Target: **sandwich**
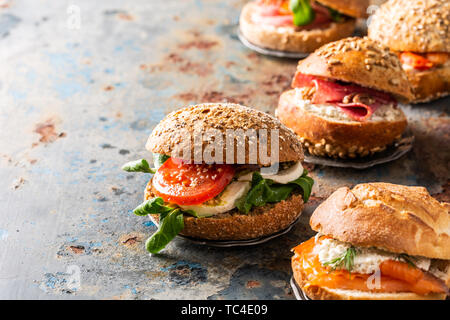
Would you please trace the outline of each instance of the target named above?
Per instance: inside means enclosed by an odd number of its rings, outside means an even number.
[[[310,220],[310,225],[318,234],[293,249],[292,266],[295,282],[309,298],[316,300],[412,300],[445,299],[449,292],[450,278],[450,226],[449,203],[441,203],[435,199],[422,187],[413,187],[384,183],[367,183],[357,185],[351,190],[345,186],[337,190],[315,210]]]
[[[202,104],[194,106],[189,106],[169,114],[154,128],[145,147],[153,153],[154,167],[150,167],[149,162],[144,159],[131,162],[123,166],[124,171],[151,173],[152,177],[145,188],[145,201],[134,210],[135,214],[141,216],[149,215],[158,226],[158,230],[146,241],[146,248],[151,253],[158,253],[178,234],[195,239],[214,240],[248,240],[267,236],[283,230],[296,221],[311,193],[313,181],[302,166],[303,154],[302,147],[294,133],[271,115],[236,104]]]
[[[269,49],[290,52],[308,53],[313,51],[326,43],[350,36],[355,32],[356,18],[365,17],[368,4],[368,0],[347,0],[343,1],[331,0],[256,0],[245,5],[240,16],[240,29],[243,36],[252,43],[258,46]]]
[[[307,58],[299,62],[295,76],[292,82],[292,89],[284,92],[280,98],[276,114],[282,123],[294,130],[305,147],[312,155],[336,158],[350,158],[365,157],[383,151],[401,137],[407,126],[406,116],[398,106],[398,100],[406,101],[412,98],[411,88],[397,56],[386,48],[369,39],[353,37],[327,44],[317,50]]]
[[[450,1],[446,0],[396,0],[386,2],[372,16],[368,31],[369,37],[389,47],[399,55],[402,65],[414,90],[414,102],[427,102],[442,97],[447,96],[450,92]]]

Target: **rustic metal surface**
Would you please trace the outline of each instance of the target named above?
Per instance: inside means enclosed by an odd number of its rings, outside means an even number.
[[[312,176],[316,179],[313,197],[299,224],[287,235],[256,247],[236,248],[208,248],[177,239],[160,255],[151,257],[144,251],[143,240],[156,229],[146,218],[134,216],[131,211],[141,200],[148,175],[122,173],[120,167],[125,161],[150,156],[144,149],[146,138],[156,124],[169,112],[189,103],[223,101],[237,102],[273,113],[279,94],[289,86],[296,65],[295,61],[263,57],[250,51],[240,43],[235,32],[239,11],[245,1],[193,0],[71,1],[80,11],[80,29],[73,28],[75,9],[65,1],[0,1],[0,213],[0,298],[67,299],[91,298],[146,299],[186,298],[203,299],[294,299],[290,286],[290,248],[312,235],[307,223],[313,208],[337,187],[370,181],[386,181],[411,185],[423,185],[441,199],[448,199],[450,123],[448,116],[449,99],[426,105],[406,107],[405,111],[416,136],[415,148],[406,156],[392,163],[363,171],[318,167],[310,167]],[[80,287],[73,284],[75,270],[80,270]]]

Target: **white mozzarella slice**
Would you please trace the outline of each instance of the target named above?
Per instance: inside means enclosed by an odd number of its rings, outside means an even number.
[[[292,166],[284,170],[280,171],[276,174],[272,175],[268,174],[261,174],[264,179],[268,179],[272,180],[277,183],[284,184],[290,183],[298,178],[302,175],[304,170],[302,166],[301,162],[297,162]],[[250,172],[238,178],[238,181],[251,181],[252,179],[253,172]]]
[[[240,198],[245,195],[249,191],[251,186],[250,182],[244,181],[236,181],[229,184],[218,198],[199,205],[179,206],[184,210],[191,210],[195,211],[197,215],[202,217],[206,217],[230,211],[236,207],[235,202]]]

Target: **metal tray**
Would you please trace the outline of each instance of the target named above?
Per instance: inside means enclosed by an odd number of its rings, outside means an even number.
[[[243,36],[241,32],[238,27],[238,29],[237,34],[240,41],[248,48],[256,52],[264,55],[276,57],[280,58],[301,59],[306,58],[309,54],[310,53],[293,52],[289,52],[269,49],[267,48],[260,47],[252,43]]]
[[[231,247],[238,247],[258,245],[264,243],[281,236],[289,232],[299,220],[300,216],[299,217],[286,228],[277,232],[273,234],[257,238],[245,240],[211,240],[199,239],[187,236],[181,235],[177,235],[177,237],[187,240],[195,244],[208,246],[215,247],[220,247],[224,248]],[[157,225],[156,221],[150,216],[150,220]]]
[[[401,138],[392,145],[388,147],[385,151],[377,153],[370,157],[351,159],[337,159],[315,156],[310,154],[306,148],[304,149],[306,163],[310,163],[327,166],[343,168],[366,169],[381,164],[391,162],[400,158],[412,149],[415,138],[411,130],[408,128],[404,133]]]
[[[297,284],[293,276],[292,276],[290,280],[290,284],[294,294],[297,300],[311,300],[303,291]]]

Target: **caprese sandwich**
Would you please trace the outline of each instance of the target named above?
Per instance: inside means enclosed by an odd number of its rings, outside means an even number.
[[[149,137],[146,147],[154,155],[154,168],[144,159],[128,163],[122,168],[129,172],[143,172],[153,174],[145,190],[145,201],[134,210],[135,214],[141,216],[150,215],[159,228],[147,241],[145,246],[150,253],[158,253],[178,234],[198,239],[219,240],[244,240],[257,238],[273,234],[286,228],[298,218],[311,193],[313,181],[302,166],[303,154],[302,148],[295,134],[276,119],[266,113],[235,104],[201,104],[194,106],[190,106],[171,113],[157,125]],[[213,160],[197,156],[207,154],[213,155]],[[263,156],[263,150],[269,150],[270,157]],[[278,167],[278,171],[264,170],[270,167]],[[211,133],[215,134],[213,139]]]
[[[311,155],[339,158],[348,158],[365,157],[384,150],[403,134],[407,125],[406,117],[398,106],[397,99],[407,100],[412,98],[411,88],[397,56],[388,49],[369,39],[353,37],[330,43],[317,50],[307,58],[299,62],[292,84],[292,88],[281,95],[276,113],[282,123],[294,130]]]
[[[385,2],[373,15],[368,31],[369,37],[382,43],[398,53],[403,67],[412,85],[415,96],[414,102],[427,102],[450,94],[450,1],[446,0],[398,0]]]
[[[347,186],[337,190],[315,210],[310,220],[310,225],[318,234],[293,249],[292,266],[295,280],[297,284],[309,298],[316,300],[404,300],[445,299],[449,292],[450,278],[450,223],[449,204],[437,202],[423,187],[410,187],[385,183],[368,183],[355,186],[351,191]]]
[[[352,35],[355,29],[356,22],[355,18],[365,17],[369,0],[349,0],[345,1],[329,0],[257,0],[249,2],[243,9],[240,18],[240,29],[243,36],[249,41],[257,46],[280,51],[308,53],[329,42],[344,38]]]

